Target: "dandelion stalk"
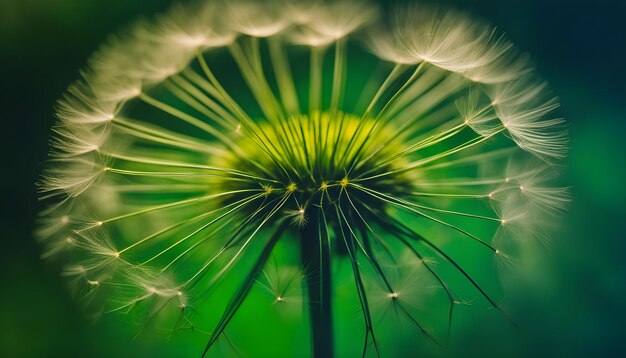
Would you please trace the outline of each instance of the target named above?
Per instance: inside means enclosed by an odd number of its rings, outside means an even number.
[[[309,313],[311,322],[313,353],[313,357],[332,357],[334,349],[332,310],[332,285],[331,254],[329,245],[327,224],[322,219],[321,209],[313,209],[308,220],[317,224],[315,228],[301,232],[301,247],[302,263],[307,269],[306,283],[309,303]]]

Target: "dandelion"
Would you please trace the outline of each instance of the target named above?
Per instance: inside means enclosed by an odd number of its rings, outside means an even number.
[[[515,267],[528,251],[515,249],[541,232],[544,224],[568,206],[568,190],[553,186],[557,161],[565,155],[567,140],[560,119],[551,116],[559,103],[534,76],[525,56],[518,53],[501,33],[463,12],[424,6],[402,7],[389,16],[367,1],[316,2],[282,1],[261,2],[240,0],[175,6],[155,19],[138,22],[95,52],[81,78],[59,102],[51,143],[51,154],[39,184],[42,199],[50,206],[42,212],[38,234],[47,249],[43,256],[60,260],[80,293],[96,301],[103,297],[107,311],[136,312],[148,322],[163,322],[174,316],[173,329],[192,328],[210,332],[204,355],[216,344],[253,290],[261,289],[276,309],[304,307],[309,313],[298,318],[310,321],[312,355],[331,358],[335,350],[335,302],[357,301],[365,334],[363,353],[384,354],[377,323],[381,315],[407,323],[408,330],[444,345],[446,334],[437,331],[424,296],[439,295],[436,302],[444,307],[448,333],[455,305],[470,300],[451,287],[450,269],[460,275],[482,300],[508,317],[504,309],[462,262],[470,255]],[[220,306],[219,319],[204,319],[194,312],[212,312]],[[212,303],[221,297],[228,297],[224,306]],[[272,261],[278,251],[285,261]],[[222,282],[236,288],[225,291]]]

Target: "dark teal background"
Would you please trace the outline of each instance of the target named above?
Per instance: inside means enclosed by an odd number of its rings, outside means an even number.
[[[626,246],[626,169],[624,164],[626,152],[626,1],[528,0],[459,0],[451,2],[470,9],[494,23],[535,60],[538,70],[562,101],[559,114],[567,119],[570,127],[571,149],[563,181],[572,188],[574,201],[563,227],[551,245],[550,265],[554,278],[544,296],[532,297],[518,304],[532,328],[523,332],[525,345],[522,350],[507,351],[512,354],[547,356],[625,356]],[[31,236],[38,205],[33,185],[47,153],[48,130],[53,121],[53,104],[75,78],[89,55],[111,33],[140,14],[148,14],[167,8],[168,0],[0,0],[1,111],[0,122],[2,205],[0,240],[0,356],[86,356],[175,354],[165,347],[130,341],[132,329],[119,324],[115,315],[93,325],[86,320],[69,297],[56,269],[40,261],[39,248]],[[495,340],[489,344],[473,344],[468,337],[466,355],[502,355],[508,348],[506,341]]]

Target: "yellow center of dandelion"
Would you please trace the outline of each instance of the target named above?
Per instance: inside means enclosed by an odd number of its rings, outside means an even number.
[[[392,193],[406,190],[412,184],[409,176],[401,173],[395,174],[407,162],[402,158],[394,158],[394,154],[400,152],[404,147],[393,127],[379,119],[365,118],[349,114],[324,112],[310,115],[300,115],[284,120],[268,120],[242,126],[242,130],[228,154],[215,160],[212,165],[252,174],[259,178],[258,183],[267,197],[289,194],[292,198],[285,208],[298,212],[301,205],[327,203],[340,195],[342,190],[347,190],[349,186],[367,183],[368,187],[375,188]],[[217,185],[227,191],[254,189],[249,181],[230,181],[217,179]]]

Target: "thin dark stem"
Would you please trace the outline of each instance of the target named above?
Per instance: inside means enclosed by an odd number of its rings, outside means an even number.
[[[311,221],[312,225],[304,227],[301,233],[302,262],[307,272],[306,281],[310,311],[310,317],[312,336],[313,358],[332,358],[334,352],[332,314],[331,268],[330,251],[326,237],[328,233],[322,223],[321,216],[317,210],[313,210]]]
[[[222,334],[252,288],[272,251],[286,229],[289,222],[287,221],[283,221],[271,237],[264,247],[260,255],[257,259],[249,273],[231,300],[227,308],[221,318],[217,326],[213,332],[205,348],[202,353],[202,357],[206,357],[209,350]]]

